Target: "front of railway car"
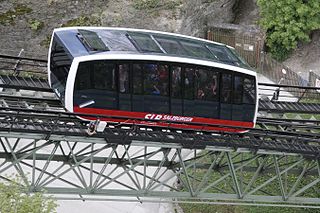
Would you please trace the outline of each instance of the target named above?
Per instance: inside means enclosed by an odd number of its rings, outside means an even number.
[[[55,30],[50,47],[48,68],[50,85],[63,102],[67,110],[71,112],[100,115],[100,119],[108,122],[131,123],[156,127],[208,131],[215,131],[242,132],[255,125],[257,110],[257,90],[256,73],[238,58],[234,50],[224,45],[214,43],[203,40],[175,34],[129,29],[105,28],[64,28]],[[86,116],[81,118],[87,120],[95,120],[95,117]]]
[[[69,72],[73,59],[73,57],[68,50],[68,47],[64,40],[58,35],[59,30],[54,30],[51,40],[48,56],[48,81],[50,86],[59,98],[64,106],[65,106],[66,85]]]

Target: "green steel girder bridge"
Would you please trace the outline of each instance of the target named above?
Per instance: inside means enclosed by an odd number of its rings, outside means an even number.
[[[319,183],[320,179],[320,147],[319,120],[258,117],[257,127],[244,134],[230,134],[184,131],[167,128],[158,129],[134,125],[126,125],[114,126],[110,125],[92,135],[88,135],[87,126],[79,121],[75,115],[64,111],[43,78],[30,78],[17,68],[24,66],[36,66],[43,70],[43,61],[5,56],[0,58],[3,67],[15,67],[0,76],[0,87],[5,88],[0,91],[0,177],[6,181],[11,181],[12,174],[20,176],[23,184],[30,193],[44,190],[58,199],[71,200],[102,200],[144,202],[176,202],[274,206],[284,206],[318,208],[320,201]],[[315,103],[310,111],[310,105],[297,102],[288,103],[271,99],[261,101],[259,108],[262,116],[263,111],[276,114],[293,113],[294,106],[299,113],[318,113]],[[294,88],[294,92],[305,94],[308,89],[315,95],[315,88]],[[16,67],[14,61],[20,65]],[[43,74],[39,71],[38,76]]]

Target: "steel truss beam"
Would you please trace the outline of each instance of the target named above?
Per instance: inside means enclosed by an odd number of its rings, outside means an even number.
[[[4,180],[8,180],[8,174],[19,174],[30,193],[45,190],[48,194],[54,194],[58,199],[107,200],[125,200],[145,202],[209,202],[222,203],[229,202],[241,204],[264,205],[272,204],[298,206],[307,206],[319,204],[320,165],[318,160],[309,159],[301,155],[292,153],[279,153],[260,150],[254,153],[247,149],[235,149],[209,146],[201,150],[184,149],[176,144],[167,144],[152,142],[134,142],[130,145],[118,145],[103,143],[96,143],[88,138],[87,142],[55,141],[49,140],[12,138],[2,137],[0,141],[0,175]]]

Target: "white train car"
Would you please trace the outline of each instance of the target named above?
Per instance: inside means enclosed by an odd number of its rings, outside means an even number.
[[[256,119],[258,102],[257,93],[257,76],[255,71],[237,55],[233,48],[225,45],[197,38],[176,34],[146,30],[119,28],[93,27],[56,28],[53,33],[48,56],[48,77],[50,85],[59,97],[65,108],[71,112],[108,116],[100,119],[109,122],[129,122],[162,127],[169,126],[174,128],[216,131],[241,132],[243,129],[227,127],[232,126],[249,128],[254,127]],[[81,119],[93,119],[88,115]]]

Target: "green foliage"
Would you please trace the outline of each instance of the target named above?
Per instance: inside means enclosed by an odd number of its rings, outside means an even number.
[[[99,18],[93,16],[87,17],[89,16],[81,16],[75,19],[70,20],[61,26],[63,27],[80,26],[100,26],[101,24],[101,22]]]
[[[166,9],[168,10],[176,8],[176,7],[182,3],[181,0],[170,0],[166,1],[162,0],[134,0],[133,5],[134,8],[140,10],[148,10],[158,8]]]
[[[13,10],[9,10],[4,13],[1,13],[0,16],[0,24],[4,25],[8,25],[9,24],[13,25],[17,16],[21,16],[26,14],[32,12],[32,9],[26,6],[27,5],[20,4],[16,4]]]
[[[0,212],[3,213],[42,213],[47,213],[56,212],[55,210],[57,206],[55,202],[52,199],[44,197],[42,193],[36,193],[32,195],[26,194],[26,188],[21,185],[22,181],[17,178],[9,184],[0,183]]]
[[[30,20],[29,21],[29,27],[34,31],[40,31],[44,26],[44,22],[34,19]]]
[[[261,18],[260,24],[267,32],[267,46],[269,47],[272,54],[277,60],[284,60],[293,49],[295,49],[299,41],[309,41],[309,35],[311,31],[320,28],[320,7],[319,0],[282,0],[280,1],[276,0],[257,0],[257,4],[259,5]]]

